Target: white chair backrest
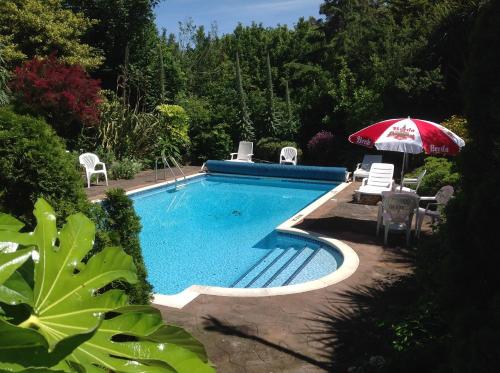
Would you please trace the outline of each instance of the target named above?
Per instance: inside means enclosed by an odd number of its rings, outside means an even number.
[[[253,142],[241,141],[240,140],[238,150],[237,159],[248,159],[248,155],[251,154],[253,154]]]
[[[99,161],[99,159],[97,155],[92,153],[84,153],[79,156],[79,160],[80,164],[84,166],[87,169],[94,170],[96,165]]]
[[[446,205],[453,196],[454,192],[454,188],[449,185],[447,185],[440,188],[435,197],[438,204],[442,205]]]
[[[382,192],[382,201],[383,213],[390,218],[391,222],[396,223],[408,223],[411,221],[410,219],[418,205],[419,201],[419,197],[413,193],[400,193],[388,191],[386,192]]]
[[[381,163],[382,161],[382,156],[380,155],[364,155],[363,160],[361,163],[360,168],[366,171],[369,171],[373,163]]]
[[[292,147],[285,147],[281,149],[280,157],[280,161],[295,162],[297,161],[297,155],[298,153],[296,148]]]
[[[367,185],[379,187],[388,187],[393,179],[394,168],[394,164],[382,163],[373,163],[370,169],[368,178]]]

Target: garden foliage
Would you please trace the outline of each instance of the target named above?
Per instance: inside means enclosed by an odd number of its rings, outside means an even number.
[[[291,141],[285,141],[275,138],[262,138],[257,142],[255,150],[255,159],[263,160],[274,163],[279,163],[280,159],[280,153],[282,148],[287,147],[293,147],[297,148],[299,146],[297,144]],[[299,161],[302,161],[302,153],[300,149],[298,149],[298,157]]]
[[[43,116],[56,130],[62,137],[72,139],[81,131],[82,126],[89,126],[98,124],[99,118],[99,110],[98,106],[101,100],[99,95],[100,85],[99,81],[91,78],[79,65],[69,65],[57,59],[54,54],[44,59],[36,58],[26,62],[21,66],[15,69],[11,87],[19,104],[30,113]]]
[[[156,154],[164,153],[173,157],[179,160],[185,158],[190,145],[190,140],[188,135],[189,123],[189,118],[182,106],[176,105],[163,104],[156,107],[158,120],[157,137],[158,135],[159,140],[156,146]]]
[[[125,252],[132,257],[137,273],[137,282],[134,284],[120,282],[119,287],[124,289],[128,295],[132,304],[149,304],[152,294],[152,286],[147,280],[147,273],[140,245],[139,236],[141,229],[140,219],[135,212],[132,202],[122,189],[111,189],[106,192],[106,196],[101,204],[104,214],[98,221],[98,228],[107,233],[109,241],[107,244],[111,246],[119,246],[123,248]]]
[[[10,91],[8,86],[8,82],[10,78],[10,73],[6,67],[6,65],[3,56],[3,47],[0,42],[0,106],[2,106],[8,103],[9,101],[9,97]]]
[[[51,127],[41,119],[16,114],[5,108],[0,110],[0,209],[18,216],[24,221],[31,224],[33,220],[31,213],[34,202],[42,195],[53,206],[58,218],[65,217],[77,211],[86,211],[88,203],[82,188],[83,180],[79,172],[73,156],[65,151],[64,144],[56,135]]]
[[[232,141],[230,136],[228,133],[228,126],[224,124],[220,124],[213,127],[214,128],[209,128],[199,133],[193,140],[194,145],[193,148],[197,158],[195,159],[199,162],[204,162],[210,159],[228,159],[229,154],[232,150]]]
[[[434,196],[440,188],[446,185],[451,185],[456,189],[459,185],[460,175],[458,172],[457,167],[454,161],[445,158],[431,157],[427,157],[424,161],[424,165],[416,169],[410,174],[407,176],[412,177],[417,177],[425,168],[426,173],[421,183],[418,191],[420,195],[430,196]]]
[[[0,240],[20,244],[16,251],[0,249],[0,329],[2,336],[0,343],[0,368],[4,371],[125,372],[147,371],[156,372],[211,372],[203,346],[182,329],[164,324],[160,312],[148,306],[127,306],[127,297],[122,290],[106,288],[111,283],[118,280],[132,284],[137,281],[137,273],[132,257],[126,255],[120,247],[108,247],[84,261],[94,242],[95,226],[89,219],[80,213],[70,216],[61,230],[57,229],[55,212],[45,200],[41,199],[35,204],[36,228],[32,233],[21,233],[23,223],[8,215],[0,213]]]
[[[332,160],[332,155],[334,152],[334,136],[331,132],[327,131],[320,131],[315,135],[311,138],[307,144],[307,150],[308,158],[315,163],[318,164],[328,165]]]
[[[55,52],[68,64],[78,64],[88,68],[95,68],[101,64],[102,58],[97,48],[81,42],[82,35],[96,22],[81,14],[73,12],[66,8],[66,1],[60,0],[11,0],[0,2],[0,44],[4,44],[4,57],[9,66],[13,66],[27,59],[31,59],[35,57],[45,57]]]
[[[132,159],[128,158],[124,158],[119,161],[114,161],[110,163],[109,172],[109,177],[112,179],[132,179],[141,171],[142,167],[141,163]]]

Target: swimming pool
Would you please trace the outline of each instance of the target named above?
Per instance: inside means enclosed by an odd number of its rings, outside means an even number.
[[[340,183],[300,181],[283,179],[218,175],[207,174],[198,176],[187,181],[185,186],[178,189],[171,185],[137,193],[131,195],[136,210],[141,219],[143,227],[140,238],[149,278],[158,294],[176,294],[194,285],[242,288],[273,287],[300,283],[320,278],[336,270],[343,263],[343,255],[337,250],[315,239],[301,237],[276,231],[276,227],[311,203],[335,188]]]

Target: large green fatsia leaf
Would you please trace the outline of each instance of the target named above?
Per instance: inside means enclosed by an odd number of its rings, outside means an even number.
[[[36,329],[47,341],[49,350],[55,349],[61,342],[86,333],[102,323],[93,336],[70,352],[65,359],[65,366],[79,372],[166,372],[170,371],[187,372],[210,372],[214,370],[208,365],[206,355],[202,345],[187,333],[179,333],[164,324],[158,311],[148,306],[126,306],[127,300],[123,290],[105,290],[111,282],[119,279],[133,283],[136,279],[135,270],[132,259],[119,248],[107,248],[92,257],[84,264],[82,260],[92,248],[95,231],[94,224],[82,214],[72,215],[58,234],[54,211],[45,201],[39,200],[34,208],[37,226],[31,236],[39,254],[34,263],[33,314],[18,326]],[[29,241],[25,236],[19,240]]]
[[[31,305],[33,297],[33,292],[31,287],[28,282],[24,279],[20,272],[16,271],[0,286],[0,302],[6,303],[12,305],[23,303]]]
[[[68,371],[69,365],[63,361],[72,351],[95,334],[98,326],[94,328],[61,340],[50,350],[47,340],[39,333],[35,330],[14,325],[0,318],[0,371],[14,371],[14,372],[30,370],[41,365],[45,366],[47,371],[47,367],[52,367],[56,371]]]
[[[23,249],[25,250],[20,250],[10,253],[0,253],[0,286],[8,279],[12,276],[14,272],[30,258],[32,254],[32,249]],[[0,237],[1,240],[1,234]]]

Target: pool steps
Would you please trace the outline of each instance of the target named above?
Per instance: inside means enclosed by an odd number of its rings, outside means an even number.
[[[274,281],[284,270],[286,268],[304,251],[307,247],[308,246],[304,246],[301,250],[296,250],[296,252],[280,269],[274,273],[271,277],[262,287],[266,287]]]
[[[313,249],[306,245],[301,248],[290,247],[285,249],[278,247],[271,251],[255,264],[236,281],[230,286],[233,288],[260,288],[282,286],[290,284],[323,248],[321,247]]]
[[[288,251],[287,250],[283,250],[280,254],[273,259],[265,268],[261,270],[259,274],[252,279],[245,287],[248,288],[252,285],[264,275],[270,268],[274,266],[274,264],[278,262]]]
[[[297,268],[295,272],[283,283],[283,286],[290,284],[295,278],[312,260],[320,251],[323,248],[319,248],[319,249],[314,250],[305,261],[301,264],[299,268]]]

